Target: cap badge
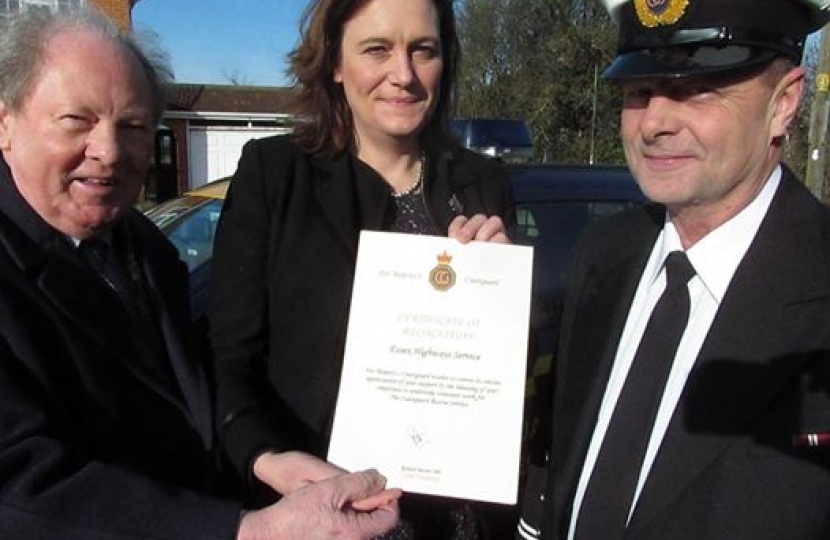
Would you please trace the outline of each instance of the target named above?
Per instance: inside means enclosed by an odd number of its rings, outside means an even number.
[[[648,28],[675,24],[684,14],[690,0],[634,0],[635,9],[639,20],[642,25]]]

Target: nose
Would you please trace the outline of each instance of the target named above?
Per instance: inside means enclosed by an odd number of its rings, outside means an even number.
[[[117,126],[111,125],[105,122],[99,122],[88,134],[86,152],[87,157],[107,166],[111,166],[118,162],[121,151],[120,147],[121,143]]]
[[[390,80],[395,84],[402,87],[406,87],[412,84],[414,77],[414,71],[412,67],[412,59],[407,51],[398,51],[392,58],[393,63],[391,67]]]
[[[649,99],[643,111],[641,119],[641,130],[646,141],[653,142],[663,136],[674,134],[679,130],[679,124],[675,109],[676,103],[668,96],[658,94],[654,94]]]

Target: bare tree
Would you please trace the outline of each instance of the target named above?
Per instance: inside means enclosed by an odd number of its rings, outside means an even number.
[[[598,79],[598,75],[611,58],[614,30],[600,4],[578,0],[466,0],[460,6],[459,24],[463,54],[459,91],[458,115],[523,118],[531,124],[538,159],[565,162],[616,162],[623,159],[617,139],[618,114],[616,90]]]
[[[236,86],[247,86],[252,84],[250,78],[244,75],[240,74],[239,70],[235,68],[231,69],[222,68],[222,74],[223,78],[231,85]]]

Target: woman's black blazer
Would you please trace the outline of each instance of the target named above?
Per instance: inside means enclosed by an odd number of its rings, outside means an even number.
[[[300,150],[289,137],[273,137],[247,142],[232,182],[220,221],[215,245],[209,314],[218,388],[218,419],[222,440],[235,466],[247,476],[253,458],[266,449],[280,450],[297,449],[324,455],[339,381],[359,233],[361,229],[381,230],[390,199],[388,186],[383,182],[355,182],[349,155],[334,159],[310,155]],[[429,156],[425,195],[431,217],[438,229],[445,232],[453,216],[479,213],[501,216],[510,229],[516,218],[508,176],[502,165],[459,147]]]

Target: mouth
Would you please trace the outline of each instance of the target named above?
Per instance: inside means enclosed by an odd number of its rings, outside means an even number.
[[[99,200],[97,201],[107,200],[119,192],[120,183],[116,177],[76,177],[70,179],[69,187],[77,196],[82,197],[88,200]]]
[[[659,154],[649,153],[643,155],[645,162],[649,164],[649,166],[657,168],[668,168],[678,166],[690,160],[692,156],[684,154]]]
[[[77,182],[86,186],[95,187],[103,187],[110,188],[116,186],[117,181],[113,178],[85,177],[83,178],[76,178],[72,179],[72,182]]]
[[[408,106],[419,103],[420,99],[413,97],[399,97],[397,98],[387,98],[383,100],[388,104],[394,106]]]

